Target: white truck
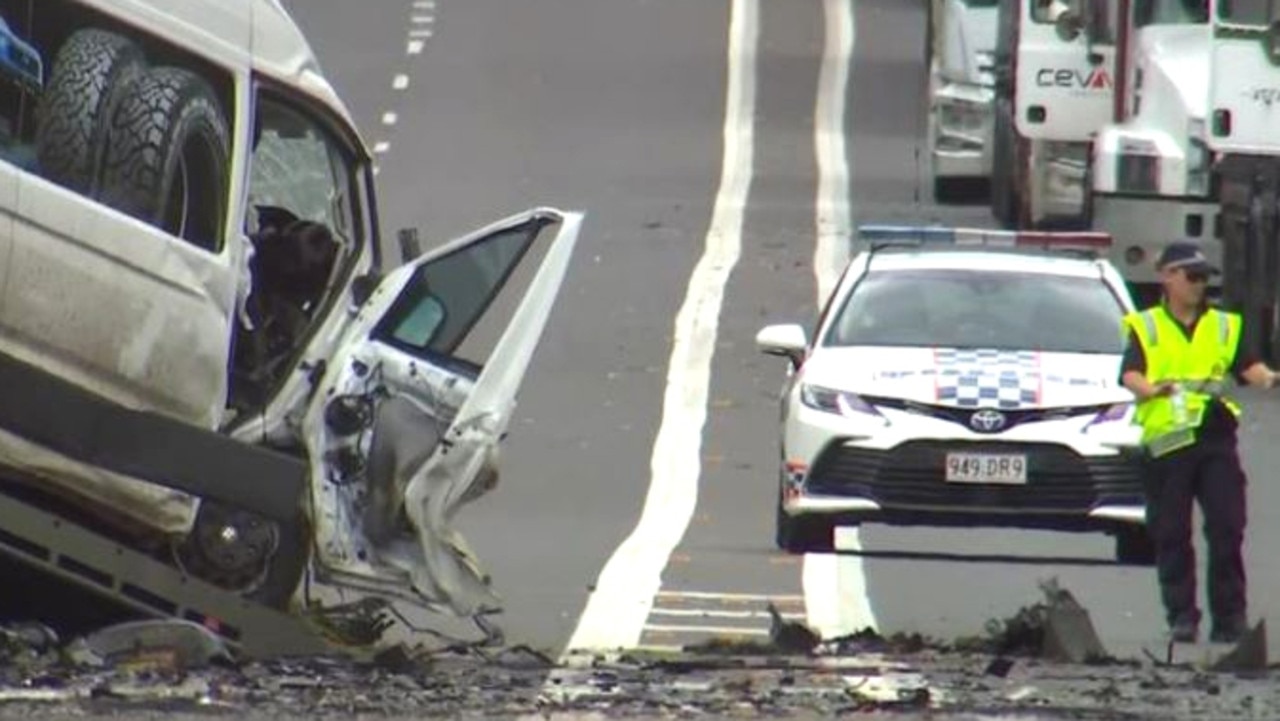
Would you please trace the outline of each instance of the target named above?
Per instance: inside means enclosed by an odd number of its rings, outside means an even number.
[[[1260,352],[1280,348],[1276,339],[1278,242],[1276,236],[1277,175],[1280,157],[1280,45],[1279,4],[1262,0],[1006,0],[1001,9],[1000,47],[997,52],[997,108],[992,213],[1010,227],[1042,227],[1065,224],[1105,231],[1117,239],[1112,258],[1143,302],[1153,300],[1156,291],[1154,261],[1160,247],[1174,240],[1197,242],[1225,271],[1215,288],[1229,305],[1242,309],[1273,331],[1260,334]]]
[[[949,202],[963,196],[965,185],[988,178],[991,171],[992,104],[994,97],[993,55],[995,46],[998,0],[930,0],[926,44],[928,79],[929,127],[927,132],[928,158],[935,202]]]

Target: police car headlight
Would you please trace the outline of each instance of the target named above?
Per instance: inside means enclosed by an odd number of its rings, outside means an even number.
[[[856,394],[805,383],[800,389],[800,400],[805,406],[817,410],[847,417],[856,416],[860,414],[874,416],[880,418],[884,418],[876,409]]]

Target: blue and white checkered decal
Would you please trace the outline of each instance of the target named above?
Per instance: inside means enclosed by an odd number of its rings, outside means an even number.
[[[935,376],[937,400],[961,407],[1011,409],[1033,407],[1039,404],[1042,384],[1039,355],[1036,351],[972,350],[938,349],[934,353],[937,372]]]

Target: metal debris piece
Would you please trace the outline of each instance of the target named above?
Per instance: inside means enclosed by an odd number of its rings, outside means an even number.
[[[984,675],[996,676],[1004,679],[1012,669],[1015,662],[1009,658],[997,657],[990,662],[984,671]]]
[[[785,620],[771,600],[766,606],[771,618],[771,625],[769,631],[770,642],[775,648],[784,653],[808,654],[814,651],[822,641],[820,636],[803,623]]]
[[[54,630],[39,622],[15,622],[0,628],[0,632],[6,652],[14,650],[25,652],[43,653],[53,650],[60,645],[59,636]]]
[[[1055,578],[1041,585],[1048,599],[1042,642],[1042,655],[1052,660],[1073,663],[1097,662],[1110,658],[1097,634],[1088,612],[1069,591],[1058,586]]]
[[[1265,671],[1268,667],[1268,656],[1266,622],[1264,617],[1249,631],[1243,635],[1232,650],[1212,665],[1213,670],[1220,671]]]
[[[1035,686],[1022,686],[1009,693],[1007,697],[1009,701],[1020,702],[1035,698],[1040,692]]]

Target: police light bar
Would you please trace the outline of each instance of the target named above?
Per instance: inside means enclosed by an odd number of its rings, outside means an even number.
[[[1110,233],[1090,231],[1043,231],[1009,230],[930,226],[862,225],[858,227],[858,240],[875,244],[913,243],[927,245],[1014,247],[1067,248],[1097,250],[1109,248],[1114,242]]]

